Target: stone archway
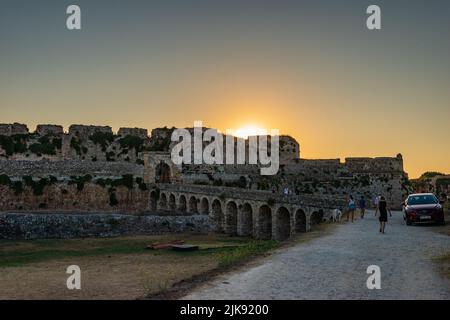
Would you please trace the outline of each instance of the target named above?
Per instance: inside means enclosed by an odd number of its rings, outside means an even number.
[[[253,211],[251,206],[249,203],[245,203],[240,210],[238,220],[238,235],[243,236],[253,236]]]
[[[290,236],[291,229],[290,222],[290,215],[289,210],[284,207],[281,207],[277,210],[276,215],[276,230],[275,239],[280,241],[288,239]]]
[[[306,216],[305,212],[301,209],[298,209],[295,214],[295,232],[306,232]]]
[[[159,205],[159,209],[163,210],[167,210],[167,197],[165,193],[162,193],[160,196]]]
[[[151,191],[150,196],[149,207],[151,211],[156,211],[157,209],[157,204],[158,196],[156,191]]]
[[[209,213],[209,203],[208,199],[204,197],[201,201],[200,204],[200,214],[208,215]]]
[[[215,199],[212,203],[211,218],[214,230],[218,232],[223,232],[223,220],[224,220],[221,202],[217,199]]]
[[[171,170],[170,166],[166,163],[162,161],[159,162],[155,169],[155,182],[158,183],[171,183]]]
[[[225,221],[225,233],[232,235],[237,235],[237,213],[238,211],[236,203],[233,201],[229,201],[227,204],[226,208]]]
[[[317,210],[319,211],[315,211],[311,214],[310,221],[311,225],[321,224],[320,223],[322,222],[324,213],[323,214],[323,210]]]
[[[172,211],[176,211],[177,207],[176,206],[176,199],[174,194],[170,194],[169,199],[169,210]]]
[[[185,213],[187,209],[187,204],[186,197],[184,195],[180,195],[178,203],[178,209],[180,212]]]
[[[263,205],[259,208],[258,221],[258,237],[259,239],[268,240],[272,239],[272,212],[271,208],[267,205]]]
[[[193,196],[191,196],[189,200],[189,213],[194,214],[198,214],[197,198],[196,198]]]

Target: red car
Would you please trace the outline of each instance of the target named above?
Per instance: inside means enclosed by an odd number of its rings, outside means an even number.
[[[434,194],[430,193],[420,193],[418,194],[412,194],[408,196],[404,203],[404,218],[407,225],[411,225],[413,223],[435,223],[445,225],[444,212],[443,208],[438,199]]]

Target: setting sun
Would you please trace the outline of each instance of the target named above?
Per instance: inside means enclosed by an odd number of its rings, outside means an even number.
[[[240,138],[245,138],[246,140],[249,136],[262,135],[267,135],[269,132],[265,129],[252,125],[248,125],[237,129],[233,132],[233,135]]]

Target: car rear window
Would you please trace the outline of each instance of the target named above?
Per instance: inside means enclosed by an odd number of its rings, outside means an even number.
[[[414,195],[416,196],[412,196],[408,197],[407,204],[410,205],[433,204],[437,204],[438,203],[438,199],[435,196],[431,195]]]

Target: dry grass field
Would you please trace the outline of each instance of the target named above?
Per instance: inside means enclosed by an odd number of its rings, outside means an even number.
[[[199,279],[206,280],[209,273],[220,273],[232,267],[240,266],[256,257],[260,257],[281,246],[278,242],[270,240],[254,240],[218,234],[172,234],[174,235],[139,236],[99,239],[91,238],[85,239],[16,241],[0,240],[0,299],[144,299],[150,297],[165,297],[177,297],[178,284],[184,283],[184,290],[191,279],[198,279],[191,284],[195,286]],[[191,252],[177,252],[170,249],[154,250],[144,249],[150,243],[167,242],[174,240],[183,240],[189,244],[199,245],[200,250]],[[81,290],[68,290],[66,284],[67,277],[66,268],[70,265],[78,265],[81,269]],[[333,225],[325,224],[316,227],[314,231],[299,235],[281,245],[286,246],[312,239],[330,231]]]
[[[175,235],[126,237],[106,239],[37,240],[33,241],[0,241],[0,299],[136,299],[162,292],[177,282],[219,267],[223,267],[269,250],[278,244],[273,241],[256,241],[219,235],[204,235],[179,234]],[[200,250],[192,252],[177,252],[170,249],[156,250],[145,250],[146,246],[151,243],[172,241],[180,238],[190,244],[199,245]],[[68,290],[65,284],[68,276],[65,272],[69,265],[78,265],[81,269],[81,290]]]

